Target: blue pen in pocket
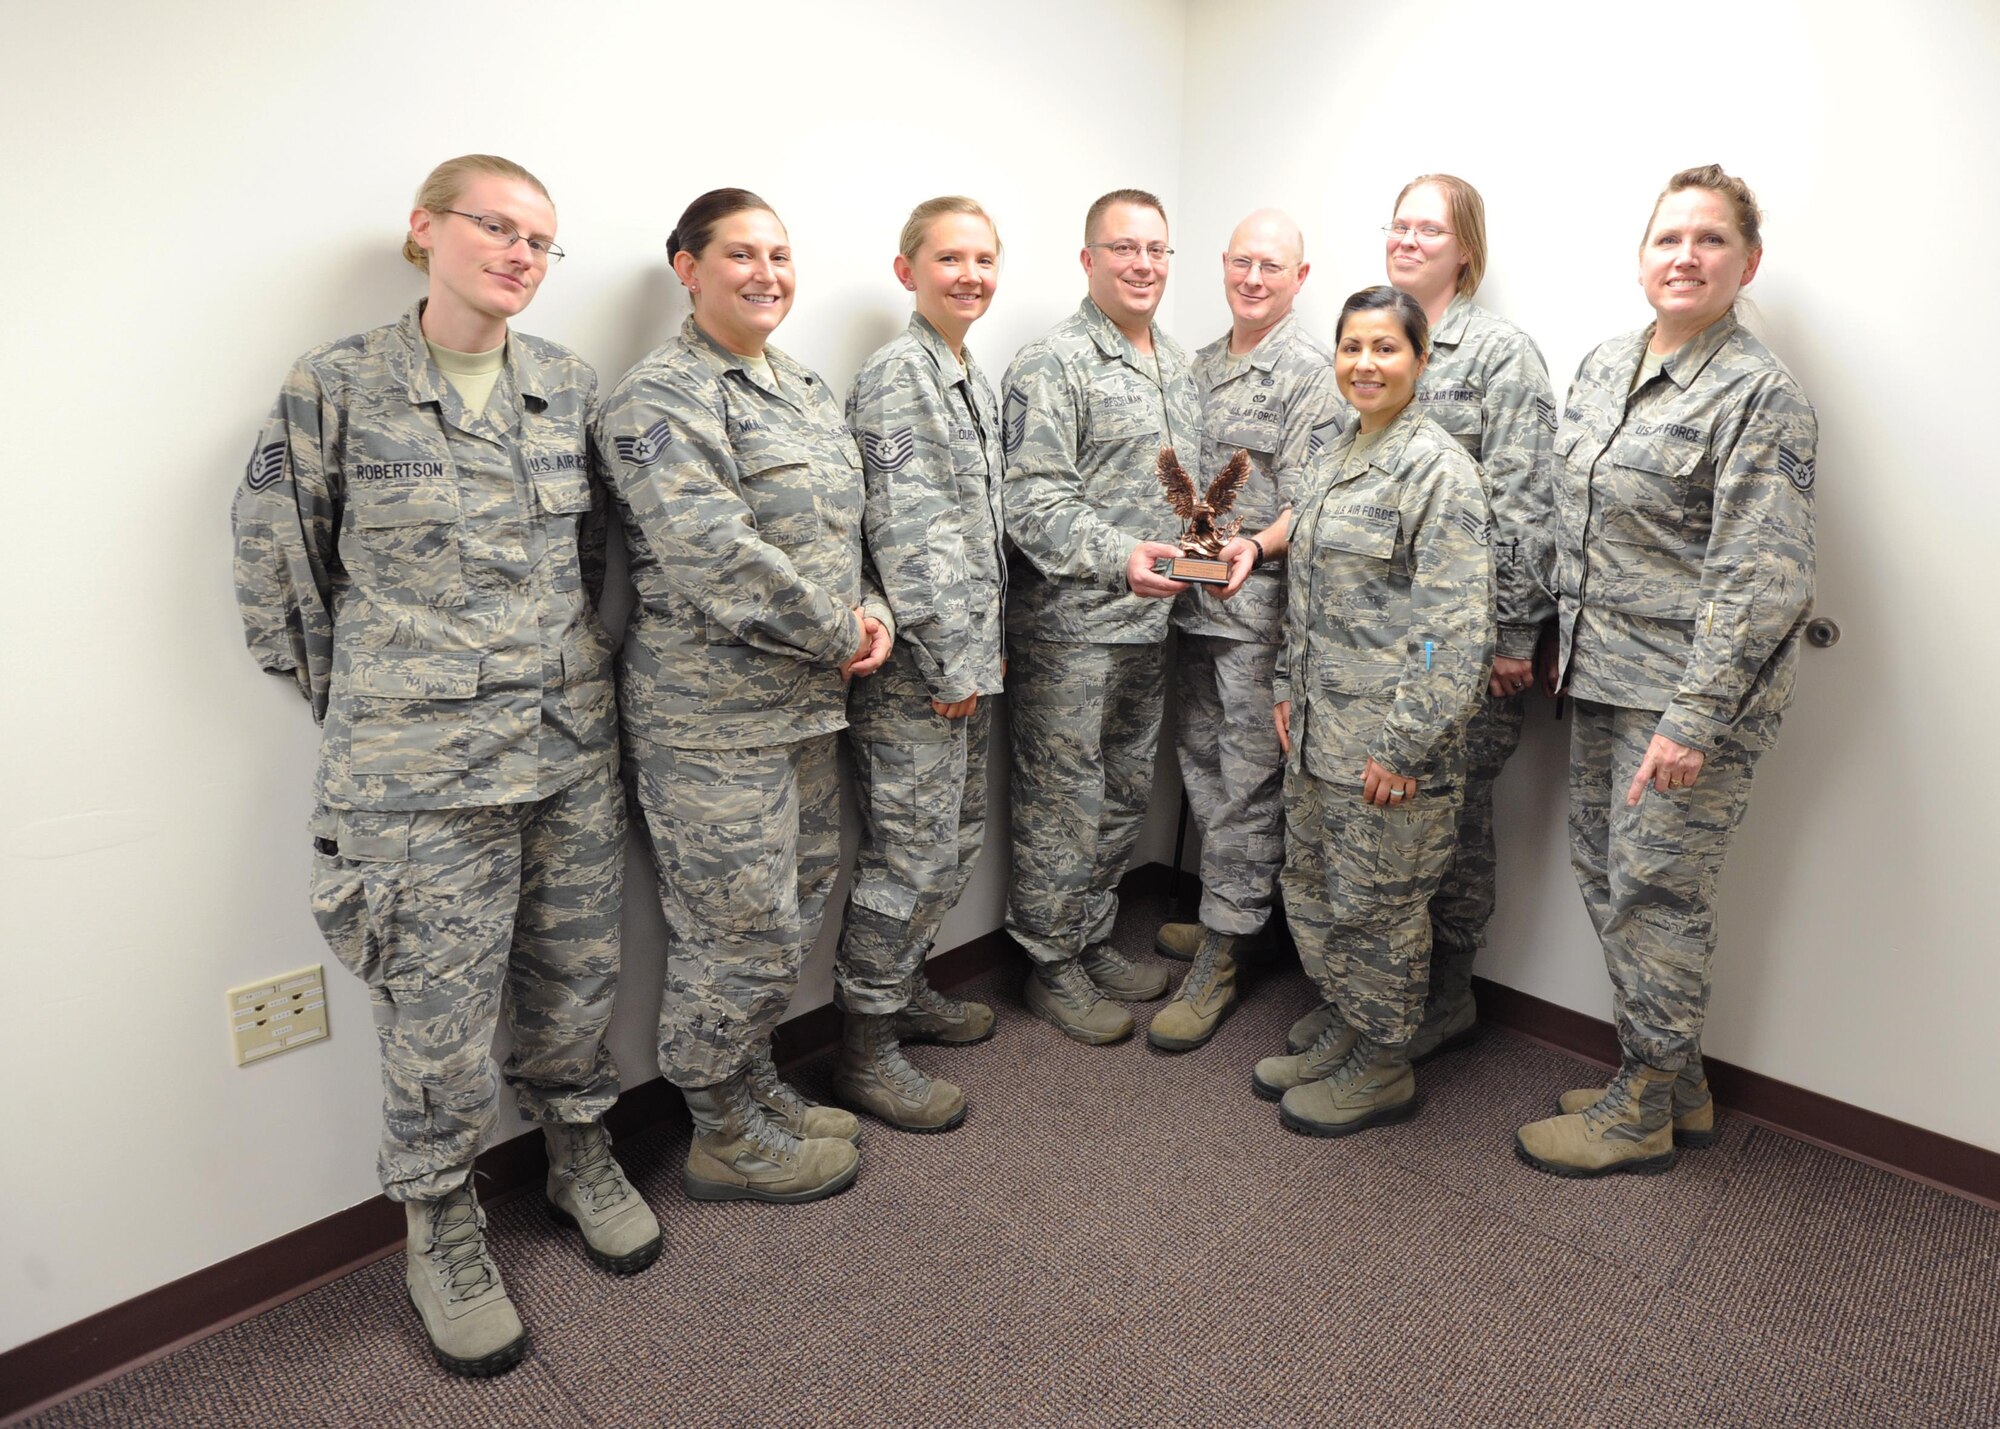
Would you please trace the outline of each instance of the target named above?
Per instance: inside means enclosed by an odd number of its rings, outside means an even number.
[[[1431,670],[1434,647],[1434,642],[1427,640],[1424,645],[1425,657],[1425,668],[1428,673]]]

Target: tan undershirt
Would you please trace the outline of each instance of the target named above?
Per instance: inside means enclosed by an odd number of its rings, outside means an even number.
[[[780,390],[780,385],[775,371],[766,355],[760,354],[753,356],[738,354],[740,359],[748,370],[773,391]]]
[[[1631,390],[1635,392],[1660,373],[1669,355],[1656,354],[1648,347],[1643,354]]]
[[[469,416],[477,416],[482,413],[504,363],[505,342],[486,352],[468,353],[447,348],[426,339],[426,345],[432,358],[446,379],[457,392]]]
[[[1372,450],[1388,430],[1386,426],[1372,433],[1357,431],[1343,470],[1343,479],[1351,478],[1367,467]]]

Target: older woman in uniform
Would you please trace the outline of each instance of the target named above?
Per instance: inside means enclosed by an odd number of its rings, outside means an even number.
[[[743,189],[716,189],[694,200],[666,244],[693,307],[678,336],[637,363],[607,400],[595,430],[623,519],[638,598],[620,658],[620,697],[629,773],[649,834],[669,936],[659,1041],[662,1072],[685,1095],[696,1129],[683,1174],[684,1191],[696,1199],[812,1200],[845,1188],[856,1175],[858,1124],[848,1112],[807,1103],[771,1065],[770,1034],[791,998],[838,869],[837,737],[846,722],[847,679],[874,672],[890,653],[891,613],[863,576],[861,462],[839,406],[823,379],[767,344],[794,301],[793,251],[785,227],[764,201]]]
[[[958,1087],[912,1066],[899,1041],[978,1042],[992,1033],[991,1008],[941,996],[926,982],[922,966],[946,915],[956,905],[983,844],[991,700],[1003,687],[1001,620],[1005,573],[999,494],[1002,460],[998,402],[964,340],[991,303],[999,279],[1000,245],[991,219],[972,199],[949,195],[917,205],[904,227],[893,271],[916,299],[907,330],[873,354],[858,375],[846,408],[867,473],[866,545],[897,623],[898,643],[878,675],[854,683],[849,696],[850,736],[864,831],[836,964],[836,1000],[846,1013],[845,1040],[834,1087],[843,1101],[907,1131],[944,1131],[963,1121],[966,1099]]]
[[[264,668],[294,681],[323,726],[314,816],[313,911],[333,951],[369,988],[382,1055],[386,1123],[377,1166],[385,1195],[406,1205],[407,1287],[441,1365],[460,1375],[495,1375],[521,1359],[527,1337],[487,1248],[470,1175],[496,1099],[490,1048],[504,1001],[514,1046],[502,1074],[549,1144],[548,1200],[559,1218],[578,1226],[591,1259],[621,1274],[641,1270],[661,1253],[660,1227],[612,1158],[602,1119],[619,1091],[615,1064],[602,1043],[617,980],[624,838],[608,642],[594,607],[603,579],[605,504],[586,445],[596,376],[566,348],[510,330],[558,258],[555,209],[542,184],[518,164],[483,154],[442,163],[418,190],[403,255],[427,277],[427,293],[398,322],[313,350],[292,368],[235,500],[237,590],[251,650]]]
[[[1288,565],[1286,640],[1276,683],[1276,724],[1285,753],[1286,858],[1280,886],[1301,960],[1337,1016],[1304,1053],[1263,1059],[1252,1077],[1258,1095],[1280,1101],[1283,1124],[1310,1135],[1341,1136],[1408,1117],[1416,1103],[1408,1048],[1423,1008],[1431,941],[1428,907],[1452,848],[1465,771],[1464,731],[1487,679],[1492,646],[1493,603],[1488,505],[1473,461],[1415,400],[1427,352],[1427,320],[1414,298],[1380,286],[1349,297],[1336,328],[1335,376],[1358,420],[1324,448],[1300,495]]]
[[[1559,1116],[1520,1129],[1518,1153],[1537,1168],[1571,1177],[1670,1169],[1678,1147],[1708,1144],[1715,1117],[1699,1054],[1715,940],[1714,899],[1729,843],[1746,810],[1754,769],[1792,696],[1799,641],[1812,603],[1816,414],[1788,370],[1735,317],[1735,300],[1762,260],[1760,209],[1745,182],[1712,165],[1676,173],[1657,201],[1640,250],[1639,280],[1656,318],[1647,328],[1602,343],[1582,362],[1562,412],[1554,572],[1560,640],[1552,681],[1573,699],[1569,821],[1572,861],[1613,982],[1622,1066],[1607,1088],[1566,1093]]]
[[[1541,551],[1550,514],[1555,408],[1546,366],[1536,344],[1520,329],[1474,302],[1488,262],[1483,200],[1474,186],[1450,174],[1427,174],[1406,184],[1385,227],[1387,279],[1422,305],[1430,327],[1430,352],[1416,395],[1425,412],[1454,437],[1478,465],[1492,510],[1497,629],[1494,661],[1467,732],[1464,798],[1452,853],[1430,906],[1432,941],[1431,981],[1424,1017],[1409,1047],[1413,1065],[1463,1045],[1477,1030],[1471,986],[1473,963],[1495,905],[1494,784],[1520,740],[1537,636],[1555,608],[1543,585]],[[1288,1040],[1292,1051],[1304,1051],[1331,1022],[1333,1009],[1323,1008],[1299,1021]]]

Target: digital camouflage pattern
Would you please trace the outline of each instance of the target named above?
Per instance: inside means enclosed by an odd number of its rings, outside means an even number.
[[[1247,354],[1231,356],[1228,333],[1198,351],[1191,367],[1202,421],[1196,481],[1204,492],[1238,449],[1249,454],[1252,469],[1229,514],[1241,518],[1241,533],[1249,537],[1266,529],[1295,498],[1313,455],[1313,430],[1343,424],[1353,415],[1337,389],[1330,351],[1304,327],[1295,313],[1285,317]],[[1172,623],[1180,630],[1233,639],[1275,644],[1283,639],[1284,579],[1282,562],[1270,561],[1257,567],[1241,589],[1226,602],[1205,586],[1195,585],[1175,600]]]
[[[1033,639],[1102,644],[1156,643],[1166,637],[1172,602],[1135,597],[1127,586],[1125,567],[1133,547],[1143,540],[1173,541],[1181,527],[1154,472],[1161,447],[1183,448],[1197,441],[1200,430],[1198,403],[1186,354],[1156,326],[1152,330],[1154,357],[1143,357],[1087,296],[1076,313],[1018,353],[1004,377],[1003,437],[1006,465],[1003,499],[1007,535],[1017,552],[1011,568],[1006,620],[1008,632]]]
[[[1792,376],[1763,344],[1727,314],[1666,359],[1662,372],[1634,394],[1629,390],[1653,329],[1610,340],[1584,359],[1566,401],[1557,445],[1564,464],[1557,487],[1554,586],[1559,595],[1560,661],[1569,692],[1577,698],[1660,712],[1659,732],[1696,750],[1714,750],[1741,718],[1789,705],[1802,630],[1810,613],[1814,586],[1813,508],[1817,416]]]
[[[818,376],[774,348],[766,350],[776,388],[700,330],[690,316],[677,336],[634,366],[605,402],[594,427],[595,445],[620,510],[637,595],[619,662],[620,704],[628,740],[687,748],[756,748],[833,732],[845,726],[846,687],[838,668],[858,651],[862,632],[853,610],[861,605],[893,631],[893,617],[864,571],[862,547],[863,484],[859,452],[837,403]]]
[[[835,965],[836,999],[847,1010],[880,1015],[901,1010],[944,919],[959,900],[984,841],[991,696],[1001,691],[1005,570],[1000,503],[1001,456],[999,407],[968,347],[962,367],[930,322],[915,314],[905,332],[873,354],[858,376],[846,410],[862,451],[867,488],[865,543],[897,622],[898,642],[888,663],[873,676],[853,682],[849,697],[849,739],[864,830]],[[982,699],[970,716],[949,721],[933,712],[932,699],[950,704],[976,694]]]
[[[311,895],[313,914],[336,958],[368,987],[382,1056],[385,1120],[377,1173],[391,1200],[436,1200],[465,1181],[496,1112],[492,1042],[503,1004],[514,1046],[501,1071],[527,1118],[543,1124],[596,1122],[617,1099],[619,1075],[602,1038],[612,1012],[619,965],[626,812],[613,765],[601,760],[582,780],[539,802],[444,810],[340,810],[321,803],[310,822],[316,840]]]
[[[1282,756],[1272,717],[1272,681],[1279,650],[1276,644],[1181,631],[1175,661],[1177,754],[1188,804],[1200,832],[1201,924],[1218,932],[1246,935],[1260,931],[1270,919],[1283,855]]]
[[[483,412],[472,416],[427,353],[418,303],[399,322],[316,349],[294,365],[255,447],[234,501],[236,587],[249,647],[263,669],[293,677],[322,725],[316,797],[330,808],[403,812],[535,801],[570,785],[616,754],[609,644],[593,605],[603,579],[605,507],[585,439],[596,383],[592,370],[564,348],[524,334],[510,333],[505,365]]]
[[[1497,841],[1495,833],[1494,789],[1502,769],[1519,744],[1525,722],[1527,693],[1496,698],[1483,686],[1463,737],[1465,775],[1453,849],[1430,905],[1433,942],[1431,996],[1432,1016],[1447,1017],[1471,1000],[1473,968],[1497,902]]]
[[[1085,644],[1011,636],[1009,712],[1013,758],[1010,767],[1012,869],[1004,927],[1037,963],[1058,963],[1079,957],[1087,947],[1110,937],[1118,906],[1116,891],[1143,823],[1163,715],[1164,651],[1160,644]]]
[[[667,1081],[681,1088],[707,1087],[726,1081],[763,1054],[796,989],[800,968],[817,935],[839,864],[840,795],[834,733],[757,749],[649,747],[646,757],[627,763],[635,800],[643,813],[669,936],[659,1023],[659,1062]]]
[[[1757,759],[1775,743],[1781,716],[1774,710],[1751,715],[1732,727],[1706,759],[1696,783],[1662,793],[1649,787],[1636,807],[1628,807],[1624,797],[1658,725],[1658,712],[1576,699],[1572,717],[1568,818],[1572,863],[1613,984],[1617,1033],[1627,1058],[1654,1068],[1697,1071],[1716,940],[1715,901],[1730,842],[1747,808]]]
[[[1665,359],[1661,371],[1636,392],[1631,389],[1653,329],[1612,339],[1584,359],[1566,402],[1557,446],[1565,462],[1557,489],[1556,576],[1563,676],[1576,705],[1571,764],[1571,859],[1601,941],[1617,998],[1620,1038],[1629,1055],[1649,1066],[1680,1069],[1699,1046],[1715,940],[1714,899],[1729,842],[1747,804],[1755,760],[1770,746],[1792,695],[1800,638],[1813,602],[1816,414],[1795,381],[1764,345],[1727,314]],[[1651,788],[1629,809],[1624,794],[1655,732],[1705,753],[1696,783],[1664,794]]]

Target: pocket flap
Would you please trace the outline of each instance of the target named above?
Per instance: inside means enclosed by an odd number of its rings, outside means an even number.
[[[408,859],[411,836],[412,816],[408,813],[390,813],[366,811],[343,811],[338,815],[337,840],[340,857],[351,861],[400,862]]]
[[[1393,555],[1399,530],[1398,523],[1366,522],[1344,517],[1339,512],[1328,512],[1321,517],[1315,535],[1315,545],[1388,561]]]
[[[561,473],[535,477],[533,483],[537,499],[543,510],[552,514],[581,514],[591,509],[591,494],[587,480],[580,473]]]
[[[384,648],[355,652],[350,668],[349,689],[358,694],[397,698],[440,700],[469,700],[477,695],[480,658],[476,652],[436,651]]]
[[[1323,687],[1335,692],[1357,696],[1394,695],[1400,685],[1404,663],[1399,652],[1386,652],[1383,656],[1375,658],[1355,657],[1332,657],[1325,659],[1316,672]]]

